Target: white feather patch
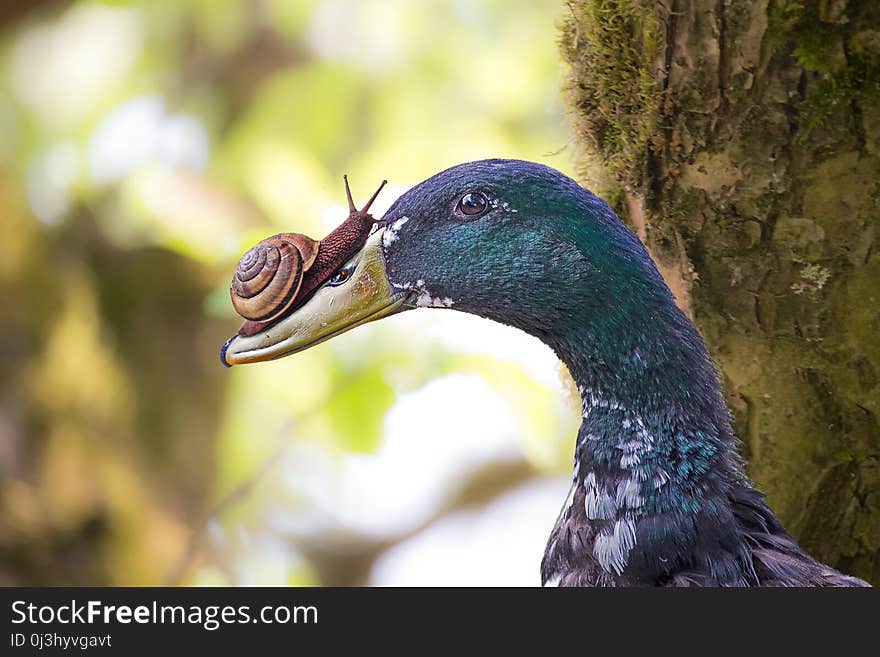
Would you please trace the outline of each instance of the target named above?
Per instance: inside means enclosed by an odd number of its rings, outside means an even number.
[[[603,531],[595,539],[593,549],[594,555],[602,568],[608,572],[614,571],[618,576],[622,573],[626,565],[629,553],[635,544],[635,523],[631,517],[624,517],[615,522],[612,529]]]
[[[383,246],[387,248],[395,241],[398,239],[398,232],[407,221],[409,221],[409,217],[405,216],[396,220],[394,223],[387,227],[382,237]]]

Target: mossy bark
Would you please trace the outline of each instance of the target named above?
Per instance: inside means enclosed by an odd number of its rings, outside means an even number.
[[[570,71],[565,91],[578,144],[582,177],[630,222],[648,246],[682,306],[698,324],[720,369],[751,474],[785,524],[814,557],[880,585],[880,254],[876,248],[880,210],[880,3],[839,0],[662,0],[578,0],[570,3],[561,27],[561,51]]]

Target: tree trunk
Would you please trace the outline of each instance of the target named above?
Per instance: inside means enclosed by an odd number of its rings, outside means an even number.
[[[787,527],[812,555],[844,571],[880,585],[880,256],[875,248],[880,206],[880,3],[854,0],[574,0],[561,26],[561,49],[569,70],[565,91],[574,129],[582,177],[629,221],[647,245],[680,303],[700,328],[719,367],[752,477]]]

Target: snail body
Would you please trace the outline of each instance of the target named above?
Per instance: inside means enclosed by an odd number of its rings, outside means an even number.
[[[345,184],[350,213],[348,218],[321,242],[298,233],[283,233],[264,239],[245,253],[239,261],[230,286],[231,299],[236,312],[246,320],[238,333],[244,335],[251,334],[284,315],[303,301],[361,248],[372,230],[375,220],[367,211],[385,184],[385,180],[360,211],[354,205],[346,176]]]

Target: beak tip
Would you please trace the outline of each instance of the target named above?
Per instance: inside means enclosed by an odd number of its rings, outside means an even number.
[[[220,351],[220,360],[223,365],[228,368],[232,368],[232,364],[228,362],[226,357],[227,351],[229,347],[236,338],[238,336],[234,336],[225,342]]]

